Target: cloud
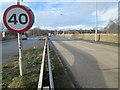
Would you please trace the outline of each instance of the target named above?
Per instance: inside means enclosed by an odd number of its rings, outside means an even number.
[[[2,3],[0,3],[0,32],[2,28],[2,19],[3,15],[1,11],[2,11]]]
[[[105,11],[101,10],[98,10],[98,17],[103,20],[106,21],[111,20],[109,19],[115,20],[113,19],[118,19],[118,6],[114,6],[116,7],[110,8],[109,9]],[[96,12],[93,12],[92,15],[96,15]]]
[[[2,5],[0,3],[0,21],[2,21],[2,17],[3,15],[1,11],[2,11]]]
[[[41,26],[39,27],[43,30],[74,30],[87,29],[93,29],[93,27],[89,27],[84,25],[70,25],[72,26],[68,26],[56,27],[51,27]]]
[[[23,0],[26,1],[21,3],[22,4],[30,7],[34,13],[35,17],[35,21],[34,26],[38,26],[44,29],[59,29],[57,30],[66,29],[77,29],[86,28],[84,29],[90,28],[94,28],[95,26],[95,7],[96,3],[94,2],[74,2],[75,0],[72,2],[63,2],[56,0],[52,0],[50,1],[52,2],[30,2],[26,2],[28,0]],[[117,8],[116,3],[105,3],[101,2],[103,3],[99,3],[99,11],[98,9],[99,23],[100,25],[98,26],[105,26],[107,22],[111,17],[115,18],[117,14],[116,12]],[[8,3],[5,3],[3,9],[7,8],[8,4],[7,6]],[[12,3],[8,5],[13,5],[13,3]],[[56,1],[54,2],[53,3],[52,1]],[[113,14],[114,12],[114,16]]]
[[[25,2],[96,2],[96,0],[23,0]],[[118,0],[97,0],[99,2],[118,2]],[[0,2],[16,2],[16,0],[0,0]]]
[[[98,27],[104,27],[108,24],[109,20],[119,19],[118,18],[118,5],[117,5],[113,3],[113,4],[112,6],[110,2],[108,6],[104,6],[103,10],[102,8],[100,8],[99,8],[97,12],[98,12]],[[96,12],[93,12],[92,15],[95,16],[96,16]],[[101,5],[101,7],[104,5],[105,4]]]
[[[87,29],[93,29],[89,27],[84,25],[72,25],[70,26],[57,27],[56,29],[61,30],[74,30]]]
[[[77,3],[71,2],[73,3],[60,3],[56,2],[58,3],[47,3],[45,8],[44,8],[41,10],[34,10],[34,12],[36,19],[36,23],[33,25],[43,26],[52,29],[54,29],[50,27],[59,27],[56,29],[62,29],[60,28],[68,29],[73,28],[72,26],[76,27],[80,25],[81,25],[85,26],[80,28],[85,28],[85,27],[89,28],[93,27],[94,29],[95,25],[95,5],[97,4],[93,3],[89,3],[91,2],[87,3],[87,2]],[[110,18],[112,17],[114,18],[118,16],[116,16],[117,8],[116,3],[99,3],[99,8],[98,12],[100,13],[98,13],[99,19],[99,25],[100,27],[104,27],[107,23]],[[115,12],[114,15],[111,13]],[[104,9],[103,7],[104,5]]]
[[[34,12],[36,19],[36,24],[40,23],[39,24],[39,25],[46,26],[59,26],[78,25],[88,23],[89,25],[92,21],[93,22],[91,18],[91,22],[89,17],[87,18],[85,17],[89,14],[90,15],[92,10],[93,12],[94,10],[94,3],[91,3],[89,6],[89,3],[59,3],[60,6],[58,7],[53,7],[55,8],[51,7],[55,4],[49,3],[48,2],[46,6],[48,6],[42,10],[34,10]]]

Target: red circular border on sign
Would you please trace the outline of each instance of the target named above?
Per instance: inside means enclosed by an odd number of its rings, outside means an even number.
[[[31,27],[32,23],[32,16],[29,10],[25,7],[21,5],[14,5],[6,9],[6,11],[4,13],[3,18],[4,24],[8,29],[9,30],[13,32],[20,33],[26,31]],[[14,8],[21,8],[27,12],[29,17],[29,22],[27,26],[23,29],[18,31],[19,30],[15,30],[10,27],[7,23],[6,20],[6,16],[8,12],[12,9]]]

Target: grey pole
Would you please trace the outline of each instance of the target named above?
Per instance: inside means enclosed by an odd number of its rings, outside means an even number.
[[[20,0],[17,0],[17,5],[20,5]]]
[[[65,38],[64,26],[63,29],[63,34]],[[61,15],[63,20],[64,20],[64,17],[62,13]]]
[[[19,64],[20,76],[23,76],[23,56],[22,53],[23,55],[22,48],[22,42],[21,35],[22,34],[18,33],[18,42],[19,54]],[[20,1],[18,0],[17,1],[17,5],[20,5]]]
[[[98,16],[98,12],[97,11],[98,7],[97,9],[98,4],[97,6],[97,0],[96,1],[96,22],[95,35],[95,42],[99,41],[98,40],[97,32],[98,26],[98,17],[97,19]]]

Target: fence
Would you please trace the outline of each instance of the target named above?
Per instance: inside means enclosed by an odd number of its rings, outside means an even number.
[[[118,43],[118,40],[120,37],[118,34],[98,34],[98,41],[105,42]],[[91,40],[95,40],[95,34],[58,34],[57,36],[71,37],[72,38],[78,39]],[[120,43],[120,42],[119,41],[119,43]]]

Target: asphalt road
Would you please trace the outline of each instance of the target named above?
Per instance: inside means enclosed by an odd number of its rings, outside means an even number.
[[[92,43],[84,41],[76,40],[70,38],[66,38],[62,37],[52,36],[50,38],[57,49],[59,53],[64,59],[63,59],[67,66],[71,71],[73,75],[79,84],[82,88],[118,88],[118,52],[118,48],[117,46],[113,46],[101,44]]]
[[[2,62],[3,62],[8,59],[12,56],[16,55],[17,53],[18,55],[18,40],[16,39],[12,40],[10,40],[2,41]],[[22,40],[23,46],[23,48],[28,48],[32,46],[36,46],[37,44],[37,46],[41,44],[42,46],[44,44],[43,41],[38,41],[39,37],[40,38],[44,36],[39,36],[35,37],[28,37],[28,39],[26,40]]]

